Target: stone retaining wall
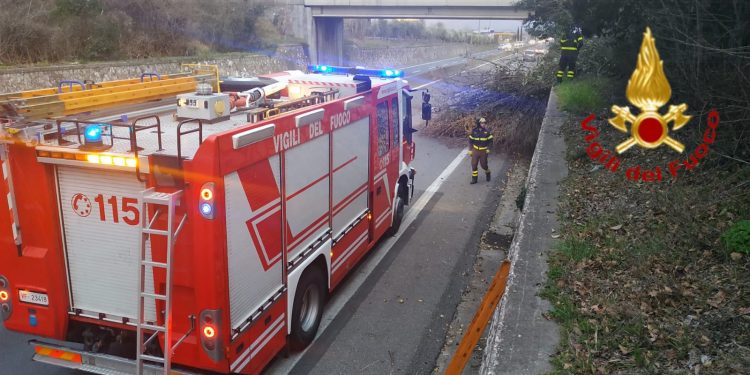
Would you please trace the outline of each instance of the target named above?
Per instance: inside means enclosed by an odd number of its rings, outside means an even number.
[[[284,70],[297,69],[304,70],[309,62],[307,51],[303,45],[283,45],[267,53],[238,53],[220,54],[202,57],[180,57],[125,61],[26,67],[0,68],[0,93],[4,93],[50,87],[55,87],[61,80],[91,80],[98,82],[138,77],[145,72],[153,72],[164,74],[179,72],[181,63],[218,64],[222,76],[251,76]],[[350,66],[387,67],[396,67],[401,68],[422,63],[464,55],[468,52],[491,48],[491,46],[476,46],[455,43],[441,44],[427,44],[423,42],[415,41],[413,46],[404,46],[380,48],[361,48],[349,45],[345,51],[345,60]]]
[[[551,90],[545,115],[541,127],[526,182],[526,193],[522,211],[507,257],[512,263],[503,298],[493,313],[492,322],[488,329],[482,364],[478,375],[504,375],[548,373],[553,370],[550,360],[560,339],[557,323],[547,319],[545,314],[553,306],[539,295],[546,281],[548,255],[559,243],[554,233],[559,233],[558,212],[561,181],[567,176],[566,147],[560,128],[568,116],[559,110],[557,94]]]
[[[180,64],[191,63],[217,64],[222,75],[239,76],[248,76],[292,69],[302,69],[308,64],[307,56],[303,47],[299,45],[289,45],[279,47],[267,54],[234,53],[213,55],[202,57],[179,57],[128,61],[46,66],[21,67],[0,69],[0,93],[11,92],[56,86],[61,80],[91,80],[98,82],[138,77],[144,72],[154,72],[162,74],[180,72]]]

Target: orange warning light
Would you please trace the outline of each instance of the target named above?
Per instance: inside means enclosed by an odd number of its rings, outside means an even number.
[[[205,200],[211,200],[213,197],[213,192],[211,189],[207,188],[203,188],[201,191],[201,198]]]
[[[209,339],[214,337],[216,333],[214,328],[210,326],[206,326],[205,328],[204,326],[203,332],[204,336]]]

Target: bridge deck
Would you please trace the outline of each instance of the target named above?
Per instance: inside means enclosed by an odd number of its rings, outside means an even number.
[[[408,18],[431,19],[490,19],[523,20],[529,17],[533,12],[517,7],[514,0],[469,0],[461,1],[435,0],[304,0],[304,5],[311,8],[313,17],[371,18]]]

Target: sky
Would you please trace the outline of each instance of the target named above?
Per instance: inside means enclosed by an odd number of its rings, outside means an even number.
[[[442,22],[447,29],[468,30],[479,30],[478,26],[481,25],[481,30],[489,28],[493,29],[497,32],[506,31],[510,31],[515,32],[522,23],[521,21],[513,20],[426,20],[426,25],[429,26]]]

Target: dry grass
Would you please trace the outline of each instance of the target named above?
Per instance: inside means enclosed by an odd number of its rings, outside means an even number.
[[[750,177],[750,166],[712,155],[692,172],[675,181],[668,179],[660,183],[638,183],[625,180],[622,173],[616,174],[595,166],[586,153],[579,117],[574,117],[564,128],[567,143],[570,174],[564,185],[562,205],[563,243],[550,260],[549,280],[543,295],[555,305],[549,316],[562,324],[562,343],[553,361],[556,366],[555,373],[578,374],[643,373],[647,374],[694,373],[741,374],[750,371],[750,265],[747,257],[727,254],[719,238],[732,224],[748,217],[750,210],[750,195],[747,188]],[[629,152],[623,159],[624,166],[645,165],[664,165],[676,156],[667,150],[647,151],[638,149]],[[612,149],[623,135],[600,121],[601,143]]]

